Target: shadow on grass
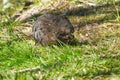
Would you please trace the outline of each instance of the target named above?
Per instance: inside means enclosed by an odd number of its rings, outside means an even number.
[[[86,22],[82,21],[79,23],[77,25],[78,28],[85,26],[87,24],[88,25],[89,24],[98,23],[99,24],[105,21],[112,20],[116,18],[117,12],[115,8],[115,6],[120,6],[119,2],[120,4],[120,1],[116,1],[118,2],[115,2],[115,5],[111,3],[112,4],[105,4],[98,6],[91,7],[85,8],[79,8],[72,10],[68,11],[67,15],[70,16],[78,16],[78,17],[82,16],[80,17],[85,16],[89,16],[97,14],[106,14],[106,16],[98,18],[98,19],[86,21],[84,21]],[[120,15],[120,10],[118,12]]]
[[[99,6],[95,6],[91,7],[93,6],[86,8],[80,8],[68,11],[67,15],[70,15],[68,16],[73,15],[82,16],[89,15],[96,14],[97,11],[101,11],[101,9],[104,9],[102,8],[107,9],[105,8],[110,9],[109,11],[105,10],[101,12],[104,13],[106,13],[117,12],[112,10],[116,9],[115,8],[115,6],[120,6],[119,2],[120,4],[120,1],[116,1],[118,2],[115,2],[115,5],[111,3],[112,4],[104,4]],[[119,12],[120,14],[120,11]]]

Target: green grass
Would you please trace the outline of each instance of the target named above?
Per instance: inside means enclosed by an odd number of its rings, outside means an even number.
[[[9,45],[7,45],[3,46],[0,52],[0,69],[1,69],[0,71],[4,71],[4,70],[8,72],[11,70],[18,70],[27,68],[31,67],[30,68],[37,66],[40,66],[41,68],[40,73],[41,71],[42,79],[57,79],[60,77],[63,79],[72,79],[70,78],[78,79],[82,78],[85,79],[89,78],[93,78],[97,76],[104,75],[119,74],[120,72],[120,66],[119,68],[120,62],[120,57],[119,59],[120,53],[120,48],[117,47],[115,43],[112,42],[114,41],[109,40],[105,40],[106,45],[104,47],[103,43],[100,43],[96,46],[91,45],[73,46],[65,45],[61,46],[57,46],[53,45],[51,48],[50,46],[44,47],[37,47],[29,44],[25,41],[21,41],[15,42],[14,41]],[[22,75],[26,73],[22,73],[18,75]],[[37,73],[37,72],[38,71],[34,72]],[[29,72],[28,74],[30,75]]]
[[[115,16],[119,14],[114,12],[112,13],[105,13],[110,10],[111,10],[111,7],[106,8],[102,7],[104,8],[100,8],[97,12],[90,15],[81,16],[75,15],[77,16],[69,16],[69,18],[74,26],[80,27],[79,29],[77,28],[74,34],[77,39],[81,42],[76,45],[71,45],[65,44],[61,45],[41,46],[35,46],[34,44],[34,40],[31,38],[24,35],[22,31],[25,27],[26,26],[22,25],[26,23],[15,22],[9,18],[8,14],[0,14],[1,19],[0,24],[0,80],[40,80],[38,79],[45,80],[54,80],[52,79],[59,80],[112,80],[110,79],[119,80],[120,78],[120,29],[120,25],[118,20],[115,20],[120,16]],[[17,71],[26,69],[27,68],[33,68],[37,66],[40,66],[40,69],[36,71],[29,71],[21,73],[13,73],[13,71]],[[21,32],[17,31],[21,29]],[[82,26],[79,24],[83,24]],[[119,5],[116,6],[119,7]],[[15,29],[17,28],[18,30]]]

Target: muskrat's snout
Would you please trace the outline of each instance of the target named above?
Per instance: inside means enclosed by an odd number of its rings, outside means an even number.
[[[72,25],[71,27],[69,26],[67,30],[66,28],[66,32],[69,34],[74,33],[74,29]]]

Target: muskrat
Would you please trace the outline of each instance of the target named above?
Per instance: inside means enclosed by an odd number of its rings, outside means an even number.
[[[50,45],[48,44],[52,43],[56,42],[61,41],[65,43],[66,43],[67,40],[73,36],[72,34],[74,31],[74,29],[71,23],[65,15],[53,14],[44,14],[40,16],[39,16],[35,22],[34,22],[32,30],[34,39],[35,39],[36,44],[40,44],[44,46],[45,45]]]

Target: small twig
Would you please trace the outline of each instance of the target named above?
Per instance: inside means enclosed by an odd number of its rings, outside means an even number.
[[[12,70],[9,72],[16,73],[22,73],[30,71],[29,72],[40,70],[40,66],[35,66],[37,67],[29,68],[28,68],[21,70],[16,71]]]

